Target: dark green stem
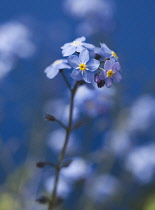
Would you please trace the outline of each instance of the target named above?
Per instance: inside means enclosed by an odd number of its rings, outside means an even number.
[[[79,82],[76,82],[75,86],[71,90],[71,96],[70,105],[69,118],[68,125],[66,129],[66,132],[64,144],[61,152],[59,156],[57,168],[55,177],[54,188],[52,193],[51,200],[50,199],[48,210],[52,210],[54,209],[54,205],[56,202],[57,186],[58,186],[60,171],[62,167],[62,163],[65,155],[68,143],[70,134],[72,129],[73,110],[74,104],[74,97],[79,84]]]

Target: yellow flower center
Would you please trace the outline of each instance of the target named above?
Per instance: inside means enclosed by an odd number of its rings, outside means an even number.
[[[53,65],[56,65],[62,62],[61,58],[60,60],[57,60],[53,62]]]
[[[113,51],[111,52],[112,56],[114,56],[116,59],[118,57],[116,53]]]
[[[108,78],[109,77],[112,77],[114,73],[114,71],[113,70],[109,70],[107,73]]]
[[[81,41],[73,41],[72,45],[76,47],[81,45]]]
[[[80,64],[79,65],[79,69],[82,71],[86,70],[87,66],[83,63],[82,63]]]

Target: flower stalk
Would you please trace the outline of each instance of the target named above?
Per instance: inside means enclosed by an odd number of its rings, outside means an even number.
[[[53,210],[54,208],[57,196],[56,196],[60,173],[62,166],[62,165],[65,155],[68,143],[71,131],[72,131],[72,125],[73,115],[74,101],[74,97],[77,89],[80,83],[78,82],[76,82],[73,88],[72,90],[71,88],[71,96],[70,103],[69,118],[68,125],[66,129],[66,132],[64,144],[61,152],[59,156],[57,168],[55,178],[54,186],[51,198],[49,202],[48,210]]]

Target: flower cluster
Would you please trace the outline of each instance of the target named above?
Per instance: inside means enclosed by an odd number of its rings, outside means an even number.
[[[78,81],[83,80],[87,83],[91,83],[96,82],[98,87],[100,88],[104,86],[105,84],[109,89],[114,81],[115,82],[119,82],[122,78],[121,74],[120,73],[120,65],[118,61],[118,58],[115,52],[109,49],[106,44],[102,43],[100,48],[98,48],[91,44],[87,43],[85,43],[85,37],[81,37],[76,39],[72,42],[64,44],[61,48],[62,50],[62,55],[64,56],[68,56],[68,58],[66,59],[61,59],[56,61],[45,69],[45,72],[48,78],[51,79],[55,77],[59,72],[59,70],[69,69],[73,68],[73,71],[71,72],[71,76],[74,80]]]

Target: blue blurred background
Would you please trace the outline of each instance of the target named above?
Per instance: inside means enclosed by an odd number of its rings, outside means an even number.
[[[65,200],[59,209],[80,209],[134,210],[155,210],[155,155],[155,135],[154,131],[155,115],[155,85],[154,81],[155,29],[153,21],[155,17],[155,2],[150,0],[146,1],[127,1],[119,0],[115,1],[95,0],[90,1],[86,0],[74,1],[69,0],[47,1],[36,0],[30,1],[1,0],[0,31],[0,183],[1,187],[0,194],[0,210],[12,209],[17,210],[22,209],[29,210],[47,209],[45,205],[38,204],[35,200],[42,195],[50,195],[52,188],[53,170],[49,168],[37,169],[35,165],[39,160],[56,161],[61,147],[63,134],[58,125],[47,122],[44,118],[46,113],[56,113],[65,123],[66,117],[58,110],[67,110],[69,95],[60,74],[53,80],[49,80],[44,73],[44,69],[55,60],[62,57],[60,48],[64,43],[73,41],[76,37],[86,36],[87,41],[99,47],[99,44],[104,42],[118,54],[122,69],[123,81],[108,91],[96,90],[90,94],[89,89],[82,89],[77,96],[77,111],[75,121],[87,116],[86,124],[74,132],[73,140],[66,157],[75,159],[75,166],[70,167],[70,172],[63,172],[59,195]],[[99,105],[94,103],[96,93],[102,107],[99,111]],[[79,176],[75,176],[75,170],[79,170]],[[91,184],[93,190],[88,190]],[[79,106],[84,109],[79,111]],[[82,92],[87,95],[82,96]],[[57,139],[55,144],[53,139]]]

